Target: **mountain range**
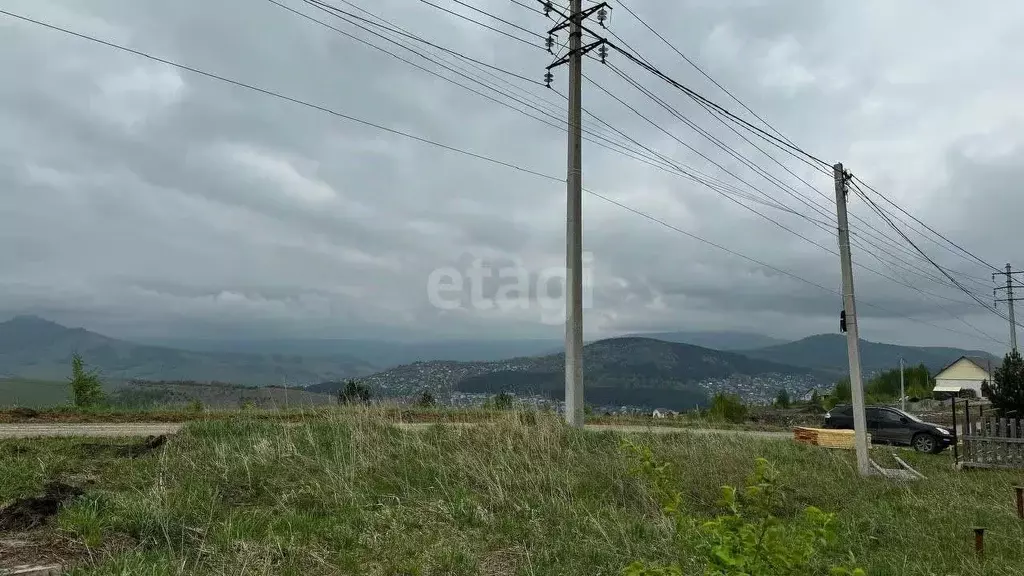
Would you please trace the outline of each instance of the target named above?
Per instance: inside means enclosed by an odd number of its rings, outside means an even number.
[[[72,353],[77,352],[110,383],[130,380],[224,382],[249,386],[318,384],[308,388],[312,392],[333,392],[347,378],[364,378],[379,395],[406,396],[425,389],[447,394],[490,394],[501,390],[558,398],[564,386],[562,344],[560,340],[446,340],[414,343],[365,340],[240,340],[236,342],[181,341],[181,347],[137,343],[109,337],[81,328],[71,328],[34,316],[19,316],[0,324],[0,377],[62,381],[68,376]],[[590,342],[583,351],[588,400],[609,404],[691,405],[702,402],[709,393],[727,389],[754,400],[767,400],[782,386],[798,394],[813,387],[824,390],[847,371],[846,338],[839,335],[819,335],[784,343],[765,336],[733,332],[666,332]],[[925,348],[861,341],[861,355],[865,375],[897,366],[901,356],[910,365],[925,364],[933,373],[962,355],[992,357],[983,352],[948,348]],[[745,350],[745,344],[770,344]]]
[[[803,367],[839,375],[848,373],[847,339],[844,335],[821,334],[786,343],[739,352],[743,355]],[[861,339],[859,345],[862,371],[867,375],[897,367],[901,358],[910,366],[923,364],[934,374],[961,356],[970,356],[991,359],[994,367],[1002,361],[987,352],[946,347],[916,347],[872,342]]]
[[[71,328],[34,316],[19,316],[0,324],[0,379],[13,377],[46,380],[64,380],[69,374],[72,355],[77,351],[91,368],[99,369],[105,379],[123,381],[132,379],[218,381],[255,386],[280,384],[284,381],[307,383],[317,382],[327,378],[348,378],[372,373],[376,367],[359,359],[337,355],[327,358],[280,354],[248,354],[224,352],[196,352],[157,346],[142,345],[101,335],[82,328]]]

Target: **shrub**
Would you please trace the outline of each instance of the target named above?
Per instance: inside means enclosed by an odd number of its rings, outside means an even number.
[[[372,393],[368,385],[354,380],[347,380],[343,388],[338,393],[338,404],[352,404],[356,403],[369,404],[371,399]]]
[[[493,402],[494,407],[499,410],[506,410],[511,408],[513,404],[513,397],[509,393],[503,392],[494,397]]]
[[[834,516],[812,506],[807,508],[796,518],[786,521],[774,515],[782,505],[783,495],[777,473],[767,460],[759,458],[743,489],[723,485],[721,502],[725,512],[710,521],[702,522],[683,513],[682,506],[682,493],[671,485],[669,478],[669,463],[657,462],[649,447],[640,447],[625,439],[623,446],[634,454],[636,463],[632,470],[633,474],[652,483],[663,513],[675,526],[675,542],[680,558],[685,558],[695,546],[701,553],[704,574],[712,576],[808,576],[821,573],[820,560],[821,554],[834,544]],[[654,564],[637,561],[623,569],[624,576],[681,576],[685,573],[681,563]],[[830,573],[834,575],[865,576],[863,570],[832,566]],[[689,537],[695,532],[701,536],[696,543]]]
[[[748,414],[748,408],[742,401],[739,396],[731,394],[719,393],[714,396],[709,412],[709,416],[715,419],[736,423],[744,422],[747,418]]]
[[[81,355],[76,352],[72,358],[72,375],[69,381],[73,394],[75,406],[85,408],[94,407],[103,403],[104,399],[101,381],[97,372],[86,369]]]
[[[428,391],[424,391],[420,396],[416,404],[421,407],[433,407],[436,402],[434,396]]]

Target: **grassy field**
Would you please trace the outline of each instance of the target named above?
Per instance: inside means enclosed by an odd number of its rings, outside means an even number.
[[[0,408],[0,423],[115,423],[207,421],[243,418],[276,421],[299,422],[314,418],[347,417],[365,412],[363,406],[298,406],[287,409],[268,409],[256,407],[249,409],[211,409],[193,410],[182,406],[131,408],[104,406],[86,409],[69,406],[31,410]],[[685,413],[676,417],[657,419],[642,415],[630,416],[617,415],[613,416],[593,415],[585,417],[587,424],[737,430],[785,431],[796,425],[814,424],[820,421],[820,416],[805,416],[799,419],[787,418],[771,420],[761,419],[735,423],[703,416],[697,413]],[[373,406],[373,412],[385,421],[415,423],[477,423],[508,419],[513,412],[493,409],[437,407],[416,407],[382,404]]]
[[[662,517],[650,482],[631,473],[635,458],[621,447],[622,435],[569,430],[550,417],[526,418],[513,413],[491,424],[470,429],[440,425],[417,433],[384,425],[380,414],[371,412],[327,413],[298,426],[253,419],[197,422],[150,454],[129,458],[116,445],[70,439],[0,441],[0,501],[38,494],[46,482],[57,480],[85,487],[85,494],[71,501],[46,527],[17,537],[38,544],[38,554],[74,561],[76,574],[235,574],[511,575],[618,574],[633,560],[678,561],[692,573],[702,573],[701,530],[685,535],[694,545],[681,550],[673,544],[673,525]],[[879,575],[1017,574],[1024,561],[1024,523],[1016,519],[1010,487],[1021,479],[1017,472],[952,471],[950,457],[904,454],[929,479],[911,484],[856,477],[851,454],[774,440],[687,434],[629,436],[635,443],[650,447],[655,457],[670,463],[667,480],[682,492],[685,515],[698,521],[723,513],[718,502],[722,484],[741,485],[759,456],[776,466],[786,494],[778,515],[788,521],[809,504],[836,514],[837,540],[815,556],[813,574],[826,574],[830,565],[855,565]],[[987,527],[986,562],[979,564],[972,549],[974,525]]]
[[[70,390],[67,382],[58,382],[39,380],[12,378],[14,379],[0,379],[0,398],[6,406],[38,408],[63,405],[70,402]]]

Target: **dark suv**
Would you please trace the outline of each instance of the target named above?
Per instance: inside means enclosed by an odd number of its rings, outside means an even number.
[[[913,415],[888,406],[869,406],[865,408],[868,431],[873,443],[910,445],[919,452],[938,453],[953,444],[954,437],[950,430],[938,425],[925,422]],[[839,404],[824,415],[824,428],[839,429],[854,429],[852,407],[847,404]]]

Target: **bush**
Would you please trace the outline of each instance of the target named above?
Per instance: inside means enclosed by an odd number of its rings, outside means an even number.
[[[75,406],[83,408],[95,407],[103,403],[104,399],[101,381],[97,372],[86,369],[81,355],[76,352],[72,358],[72,375],[69,380],[72,390]]]
[[[372,393],[368,385],[354,380],[347,380],[343,388],[338,393],[338,404],[354,404],[356,403],[369,404],[371,399]]]
[[[783,492],[777,481],[778,474],[766,459],[760,458],[742,490],[723,485],[721,503],[724,513],[709,521],[703,522],[684,514],[682,492],[672,487],[669,478],[669,463],[657,462],[649,448],[638,446],[625,439],[623,446],[634,454],[637,463],[632,470],[633,474],[652,483],[663,514],[675,527],[674,539],[681,560],[695,547],[702,552],[703,574],[717,576],[806,576],[823,573],[821,555],[834,545],[834,516],[812,506],[808,507],[796,518],[786,521],[776,516],[783,504]],[[685,572],[681,561],[664,565],[638,561],[627,566],[622,573],[626,576],[683,576]],[[832,566],[829,571],[832,575],[865,576],[864,570]],[[695,531],[699,536],[696,543],[692,537]]]
[[[513,402],[513,397],[509,393],[503,392],[494,397],[493,402],[494,408],[501,410],[506,410],[512,408]]]
[[[192,399],[187,406],[187,410],[192,413],[202,413],[204,410],[204,406],[202,402],[197,399]]]
[[[428,391],[424,391],[420,396],[416,404],[421,407],[433,407],[436,403],[434,396]]]
[[[748,418],[748,408],[737,395],[721,393],[717,393],[714,397],[708,413],[711,418],[736,423],[742,423]]]

